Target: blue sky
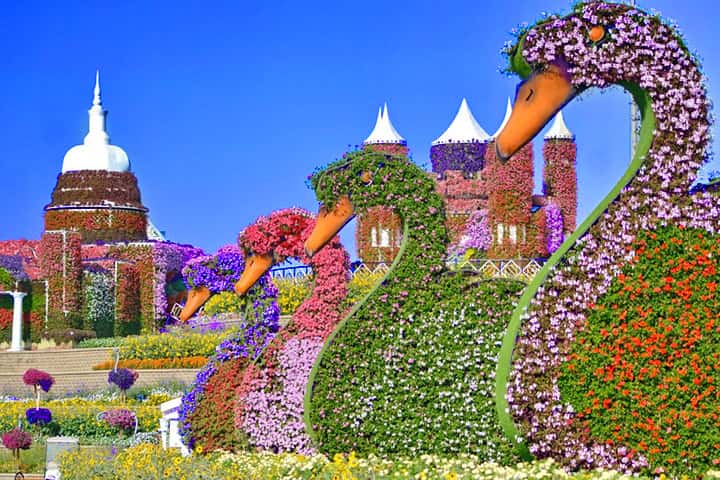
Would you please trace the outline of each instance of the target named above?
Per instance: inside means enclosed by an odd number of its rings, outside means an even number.
[[[174,241],[194,244],[209,251],[236,240],[237,232],[260,215],[281,207],[298,206],[316,210],[314,195],[305,185],[305,178],[315,167],[333,161],[352,145],[360,144],[372,129],[378,106],[387,101],[395,128],[407,139],[415,163],[429,165],[429,143],[447,128],[464,96],[482,127],[492,134],[503,117],[506,97],[514,92],[516,79],[500,75],[502,43],[513,38],[509,30],[524,21],[533,22],[543,12],[569,11],[572,2],[555,0],[482,1],[368,1],[358,2],[139,2],[5,2],[0,20],[0,161],[3,191],[0,207],[0,239],[40,238],[43,208],[48,202],[66,151],[85,136],[95,70],[99,69],[111,140],[127,151],[153,222]],[[586,216],[620,176],[629,161],[628,99],[622,91],[614,90],[585,96],[565,108],[565,119],[578,141],[579,220]],[[717,99],[720,77],[715,19],[720,18],[720,2],[697,0],[638,1],[641,8],[654,8],[679,24],[691,49],[699,53],[708,77],[710,98]],[[536,141],[536,180],[541,178],[540,141]],[[353,231],[346,229],[342,239],[352,248]],[[720,169],[716,161],[707,169]]]

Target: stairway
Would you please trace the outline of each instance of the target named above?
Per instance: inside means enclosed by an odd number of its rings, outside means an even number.
[[[108,370],[93,371],[92,366],[112,357],[112,348],[90,348],[88,349],[63,349],[16,352],[0,352],[0,395],[13,395],[20,394],[27,397],[31,389],[22,382],[22,375],[27,369],[34,368],[48,372],[54,377],[55,383],[51,391],[54,395],[62,395],[70,393],[103,390],[108,388]],[[178,381],[190,384],[195,378],[199,369],[149,369],[140,371],[136,385],[157,384],[163,382]]]

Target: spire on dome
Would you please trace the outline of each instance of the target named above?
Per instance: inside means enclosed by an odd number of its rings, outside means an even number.
[[[544,135],[545,140],[555,139],[559,139],[574,140],[574,135],[570,132],[565,123],[562,111],[559,111],[556,115],[552,125],[548,132]]]
[[[387,105],[385,102],[384,107],[381,111],[379,109],[376,125],[368,137],[364,140],[363,144],[398,144],[405,145],[407,142],[397,131],[392,124],[390,120]]]
[[[479,124],[470,110],[465,98],[463,98],[457,114],[452,122],[445,132],[432,143],[432,145],[455,143],[464,143],[479,142],[483,143],[489,141],[490,137]]]
[[[106,129],[107,110],[103,110],[99,80],[99,70],[97,70],[94,89],[92,106],[88,111],[88,118],[89,122],[87,135],[84,137],[83,144],[75,146],[66,153],[63,161],[62,172],[82,170],[101,170],[125,172],[129,170],[129,161],[126,153],[119,147],[110,144],[110,139]]]
[[[493,135],[492,138],[496,138],[506,125],[508,122],[512,113],[512,104],[510,99],[508,96],[505,116],[500,126],[497,130]]]

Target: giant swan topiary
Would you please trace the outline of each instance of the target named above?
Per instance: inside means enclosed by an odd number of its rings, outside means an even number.
[[[235,292],[244,295],[258,276],[262,276],[273,265],[292,259],[310,265],[313,271],[313,287],[311,293],[295,311],[289,324],[282,329],[255,363],[249,366],[236,390],[235,411],[235,425],[246,437],[251,447],[276,452],[314,453],[303,420],[303,397],[310,370],[325,339],[341,319],[349,274],[349,256],[337,236],[318,254],[309,259],[304,253],[304,243],[315,224],[315,215],[298,207],[279,210],[258,219],[240,234],[238,241],[248,257],[246,273],[237,283]]]
[[[498,425],[493,402],[493,375],[499,346],[510,313],[523,284],[508,280],[469,283],[465,277],[448,273],[444,264],[448,241],[445,225],[443,199],[436,193],[433,178],[405,158],[362,149],[349,154],[313,176],[310,181],[323,206],[315,228],[305,244],[309,254],[314,254],[353,217],[377,206],[389,207],[402,219],[403,231],[400,251],[385,277],[341,322],[326,342],[313,368],[306,393],[305,415],[311,436],[320,450],[329,453],[355,451],[359,453],[473,453],[487,460],[512,461],[512,452]]]
[[[532,139],[563,105],[587,89],[620,85],[634,97],[642,116],[638,146],[626,172],[583,224],[563,243],[522,295],[505,337],[497,372],[497,410],[507,434],[520,442],[524,456],[551,457],[573,468],[606,467],[625,471],[699,475],[719,463],[720,395],[715,377],[720,356],[716,324],[720,310],[714,287],[717,280],[718,237],[714,237],[720,217],[718,198],[707,192],[689,193],[698,171],[708,156],[710,106],[699,65],[675,30],[659,18],[627,5],[593,2],[577,5],[569,16],[547,18],[522,33],[508,52],[512,71],[522,77],[511,118],[496,138],[496,153],[504,160]]]

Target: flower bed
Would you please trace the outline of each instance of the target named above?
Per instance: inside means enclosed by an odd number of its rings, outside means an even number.
[[[74,398],[67,399],[46,401],[42,404],[52,412],[52,419],[50,423],[33,427],[37,432],[46,435],[76,436],[85,438],[92,437],[117,437],[118,430],[97,416],[113,408],[129,408],[138,416],[139,431],[150,432],[157,430],[158,422],[161,415],[159,408],[154,405],[149,406],[132,402],[130,407],[116,403],[112,403]],[[27,410],[35,407],[35,403],[31,401],[15,401],[13,402],[0,402],[0,431],[7,431],[17,426],[18,418],[24,417]]]
[[[232,334],[232,330],[216,333],[196,333],[180,331],[174,331],[170,333],[135,336],[125,338],[120,347],[120,358],[124,360],[141,360],[176,359],[201,356],[208,357],[213,355],[217,346],[226,338]]]
[[[208,361],[208,356],[190,356],[192,357],[170,358],[122,360],[118,363],[118,368],[139,369],[167,369],[202,368]],[[109,370],[115,367],[115,360],[108,360],[92,366],[92,370]]]
[[[360,458],[353,454],[347,455],[339,454],[330,459],[322,455],[306,456],[293,454],[247,453],[184,457],[176,450],[162,450],[159,446],[143,444],[123,450],[115,458],[105,452],[80,450],[63,453],[59,460],[62,477],[66,480],[83,480],[91,478],[101,478],[105,480],[122,480],[135,477],[137,472],[142,472],[143,478],[148,480],[253,479],[271,480],[318,479],[358,480],[380,478],[390,480],[405,480],[409,478],[424,480],[528,480],[537,479],[628,480],[636,478],[609,471],[595,471],[576,474],[568,474],[550,460],[521,464],[511,467],[505,467],[490,463],[482,463],[477,457],[469,456],[447,457],[427,455],[416,457],[394,457],[385,459],[375,456]]]

